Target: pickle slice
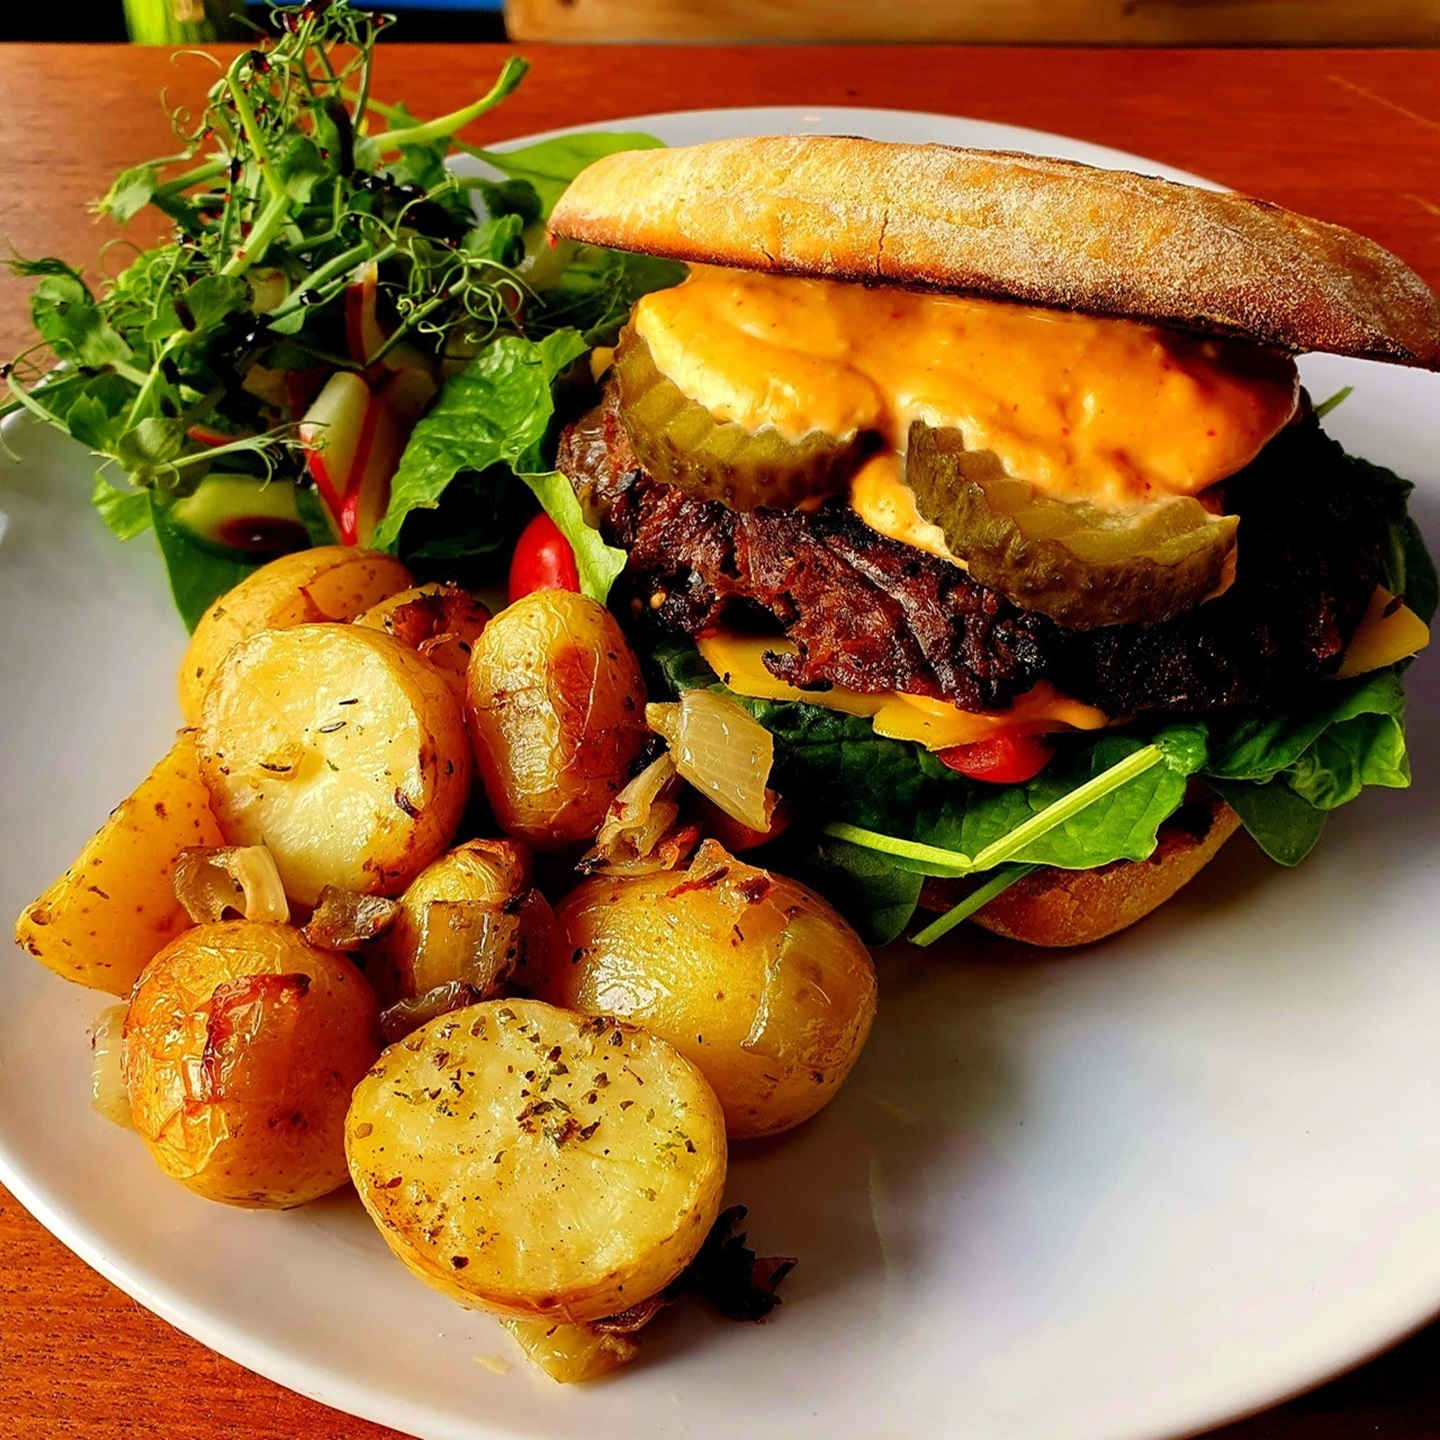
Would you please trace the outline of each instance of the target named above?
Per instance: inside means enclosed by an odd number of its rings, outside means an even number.
[[[1212,514],[1194,497],[1171,497],[1136,509],[1111,509],[1086,501],[1063,501],[1040,494],[1032,484],[1009,477],[993,452],[968,450],[958,429],[935,429],[916,421],[909,433],[907,478],[922,516],[940,526],[953,553],[965,560],[972,577],[1023,607],[1043,613],[1069,628],[1087,630],[1115,624],[1156,624],[1191,610],[1221,585],[1234,544],[1239,517]]]
[[[700,499],[720,501],[734,509],[787,508],[807,498],[844,492],[853,473],[878,442],[874,435],[860,433],[841,439],[816,431],[791,442],[772,427],[755,431],[720,418],[689,396],[657,368],[646,342],[627,326],[616,349],[614,365],[621,418],[638,461],[655,480],[675,486]]]

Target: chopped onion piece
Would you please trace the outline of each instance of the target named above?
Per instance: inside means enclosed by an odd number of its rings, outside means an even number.
[[[177,897],[195,924],[214,923],[224,919],[228,911],[250,921],[285,923],[289,918],[288,902],[271,852],[264,846],[238,846],[230,847],[192,847],[180,851],[173,882]]]
[[[332,886],[325,886],[321,890],[317,904],[301,934],[308,943],[319,948],[353,952],[384,933],[391,927],[402,910],[399,902],[379,896],[365,895]]]
[[[133,1128],[131,1106],[123,1075],[122,1029],[128,1006],[124,1004],[116,1004],[103,1011],[97,1019],[92,1032],[92,1108],[107,1120],[123,1128]]]
[[[448,981],[416,997],[402,998],[382,1011],[380,1021],[383,1036],[387,1045],[396,1043],[423,1025],[443,1014],[478,1003],[487,998],[487,991],[461,981]]]
[[[674,853],[674,847],[660,845],[678,821],[679,805],[674,798],[680,782],[674,762],[667,751],[632,779],[615,797],[596,836],[596,844],[577,865],[583,873],[646,874],[673,867],[680,857]],[[661,850],[670,852],[662,857]]]
[[[735,701],[709,689],[686,690],[678,704],[647,704],[645,717],[651,729],[664,736],[679,774],[728,815],[755,831],[769,831],[775,800],[773,792],[766,792],[774,754],[773,736]]]

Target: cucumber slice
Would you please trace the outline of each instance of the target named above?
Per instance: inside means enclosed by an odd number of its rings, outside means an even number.
[[[789,508],[804,499],[844,492],[852,475],[879,441],[864,431],[840,439],[816,430],[793,442],[771,428],[755,431],[719,418],[687,394],[657,368],[646,342],[627,327],[620,339],[614,363],[621,418],[639,462],[656,481],[673,485],[700,499],[720,501],[734,509]]]
[[[921,514],[942,528],[951,551],[966,561],[972,577],[1023,607],[1043,613],[1069,628],[1087,630],[1115,624],[1159,624],[1193,608],[1221,585],[1235,541],[1239,517],[1212,514],[1194,497],[1172,497],[1134,509],[1111,509],[1085,501],[1064,501],[1040,494],[1032,484],[1009,477],[993,452],[966,449],[961,431],[915,423],[910,429],[906,474]]]
[[[286,479],[265,481],[253,476],[233,474],[211,474],[190,495],[175,500],[167,509],[172,521],[197,541],[224,551],[249,551],[260,555],[277,554],[304,547],[312,542],[297,505],[294,484]]]

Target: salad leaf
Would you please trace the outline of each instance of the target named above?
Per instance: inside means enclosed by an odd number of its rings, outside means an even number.
[[[569,479],[557,471],[542,473],[521,473],[519,478],[526,484],[572,547],[583,593],[603,603],[607,599],[611,586],[624,567],[627,559],[626,552],[606,544],[598,532],[587,523]]]
[[[535,342],[519,335],[498,336],[485,345],[465,369],[446,383],[433,406],[416,426],[392,482],[390,504],[373,540],[377,548],[395,550],[405,518],[416,510],[436,508],[446,487],[461,470],[480,471],[504,463],[517,472],[544,472],[540,450],[553,414],[552,381],[587,348],[576,331],[563,329]]]
[[[685,278],[685,265],[657,257],[579,244],[568,258],[558,280],[542,292],[532,320],[543,327],[566,325],[581,330],[588,346],[613,344],[637,299],[651,291],[674,286]]]
[[[571,180],[593,161],[615,152],[661,147],[662,142],[646,134],[618,132],[580,132],[558,136],[526,146],[500,151],[467,149],[513,180],[524,180],[534,189],[547,216]]]
[[[142,490],[123,490],[112,485],[102,473],[96,476],[92,499],[92,503],[111,532],[122,541],[132,539],[152,526],[150,494]]]
[[[132,359],[132,349],[110,324],[88,288],[75,272],[59,274],[50,274],[41,279],[32,296],[32,319],[36,329],[59,359],[89,368],[101,368]]]

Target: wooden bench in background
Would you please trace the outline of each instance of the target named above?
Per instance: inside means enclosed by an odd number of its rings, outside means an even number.
[[[1440,44],[1440,0],[505,0],[506,25],[512,39],[524,41],[824,41],[1040,43],[1103,44],[1428,46]]]

